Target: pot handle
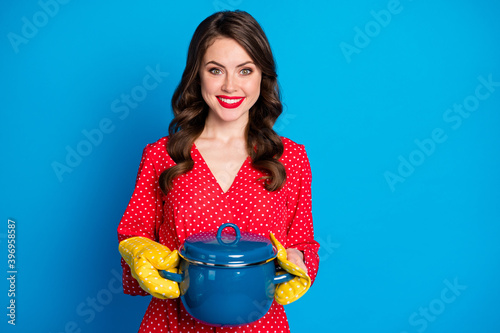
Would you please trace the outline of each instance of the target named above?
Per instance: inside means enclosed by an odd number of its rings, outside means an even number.
[[[169,272],[165,270],[160,270],[159,272],[160,276],[164,278],[178,283],[182,282],[184,278],[183,274],[180,274]]]
[[[241,236],[241,234],[239,228],[236,224],[230,223],[224,223],[226,224],[222,224],[218,229],[217,233],[216,238],[219,244],[224,245],[231,245],[235,244],[240,240]],[[230,227],[234,229],[236,234],[236,237],[234,241],[226,243],[227,242],[223,242],[221,236],[222,236],[222,232],[226,227]]]
[[[273,279],[273,284],[277,284],[287,282],[293,279],[295,276],[289,273],[284,273],[286,274],[276,275]]]

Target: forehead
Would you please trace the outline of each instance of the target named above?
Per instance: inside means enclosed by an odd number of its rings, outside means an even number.
[[[252,61],[251,57],[241,45],[233,39],[225,37],[220,37],[214,39],[207,49],[203,58],[205,64],[210,61],[216,61],[216,62],[229,64],[236,63],[240,64],[244,61]]]

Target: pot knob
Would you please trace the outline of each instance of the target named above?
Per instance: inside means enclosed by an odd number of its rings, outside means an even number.
[[[235,224],[231,223],[226,223],[221,225],[218,229],[217,233],[216,238],[219,244],[224,246],[229,245],[233,245],[237,243],[240,239],[241,235],[239,227]],[[230,227],[235,230],[236,236],[235,240],[230,242],[224,242],[222,239],[222,232],[226,227]]]

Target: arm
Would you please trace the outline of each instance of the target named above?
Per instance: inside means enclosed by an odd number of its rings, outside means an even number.
[[[304,146],[297,147],[295,167],[290,173],[289,182],[290,180],[290,190],[288,206],[289,215],[287,235],[287,252],[290,256],[289,260],[293,262],[295,261],[298,266],[302,266],[301,259],[302,259],[312,282],[315,280],[319,266],[319,258],[318,253],[319,247],[319,243],[314,240],[314,232],[312,216],[312,207],[311,184],[312,178],[310,164]]]
[[[156,237],[156,228],[161,224],[162,214],[162,209],[161,191],[158,185],[158,179],[159,175],[154,165],[153,156],[151,145],[147,145],[143,152],[136,180],[135,188],[127,208],[122,218],[118,227],[118,241],[120,242],[131,237],[139,236],[154,240]],[[148,295],[139,285],[137,281],[133,278],[128,265],[122,257],[121,262],[123,273],[122,277],[124,293],[132,295]]]

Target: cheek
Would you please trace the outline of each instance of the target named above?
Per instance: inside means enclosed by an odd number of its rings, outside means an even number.
[[[260,94],[260,90],[261,82],[260,78],[256,78],[256,79],[249,82],[246,88],[247,92],[252,95],[256,99],[258,98]]]
[[[202,94],[203,93],[210,91],[210,83],[207,79],[206,77],[200,76],[200,82]]]
[[[206,102],[208,103],[210,99],[211,95],[215,94],[217,87],[216,82],[205,77],[200,77],[201,91],[203,97]]]

